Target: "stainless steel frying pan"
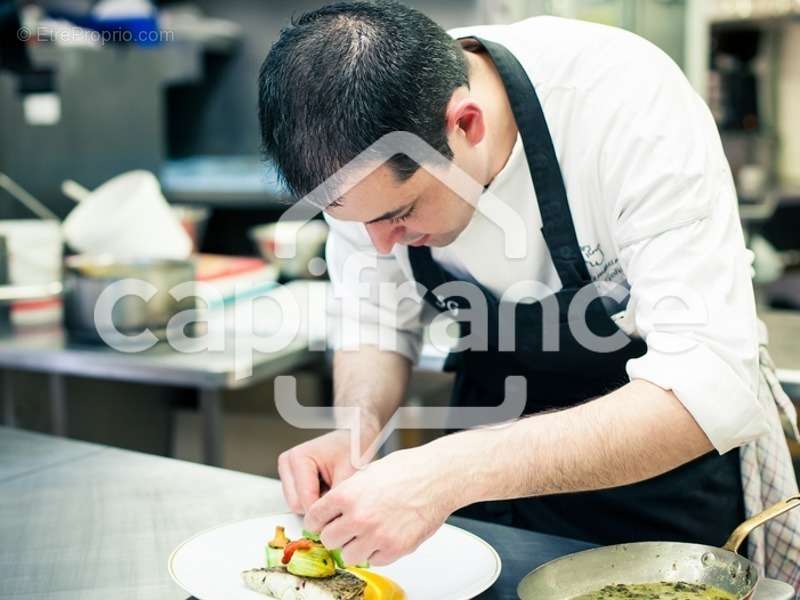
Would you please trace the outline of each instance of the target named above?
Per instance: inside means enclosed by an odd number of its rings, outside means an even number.
[[[736,552],[752,530],[773,518],[800,505],[800,496],[794,496],[779,503],[752,517],[736,528],[722,548],[698,544],[671,542],[642,542],[608,546],[579,552],[550,561],[531,572],[520,583],[516,592],[521,600],[564,600],[595,591],[612,584],[631,584],[664,581],[681,581],[711,585],[731,593],[739,600],[751,600],[759,578],[757,567],[750,561]]]

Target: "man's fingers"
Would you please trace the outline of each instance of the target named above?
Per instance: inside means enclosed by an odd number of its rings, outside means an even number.
[[[356,537],[342,548],[342,558],[346,565],[356,565],[368,561],[373,554],[376,554],[376,550],[373,546],[371,541],[367,538],[361,537]]]
[[[354,538],[354,533],[351,526],[346,519],[339,517],[329,522],[321,528],[320,533],[321,540],[324,546],[328,548],[342,548]]]
[[[288,453],[284,452],[278,457],[278,470],[284,497],[291,511],[297,514],[302,513],[302,507],[296,491],[295,483],[290,464]]]
[[[378,550],[371,555],[368,560],[370,566],[385,566],[390,564],[395,561],[397,557],[392,556],[385,552]]]
[[[325,527],[329,523],[343,514],[343,508],[338,500],[338,496],[334,490],[329,492],[313,504],[305,513],[304,528],[310,531],[321,532]],[[349,523],[342,523],[341,526],[350,526]]]
[[[289,458],[296,491],[301,507],[301,512],[306,513],[312,504],[318,500],[320,496],[320,486],[319,471],[315,462],[310,458],[306,456],[295,456],[293,453]]]
[[[347,479],[357,471],[351,466],[349,460],[339,464],[334,467],[330,487],[333,488],[340,484],[343,481]]]

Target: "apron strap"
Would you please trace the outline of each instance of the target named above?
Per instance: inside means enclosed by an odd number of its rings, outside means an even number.
[[[542,233],[563,288],[580,288],[591,280],[580,250],[561,172],[551,137],[538,96],[525,71],[513,54],[502,45],[479,38],[471,37],[480,43],[492,59],[503,81],[523,144],[542,219]]]
[[[425,300],[440,311],[447,310],[445,299],[437,297],[433,290],[456,279],[433,258],[430,246],[408,246],[409,261],[412,269],[414,280],[423,286]]]

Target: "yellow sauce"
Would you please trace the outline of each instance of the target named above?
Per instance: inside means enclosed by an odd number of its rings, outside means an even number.
[[[351,567],[346,570],[351,572],[366,582],[367,585],[365,591],[364,600],[404,600],[405,596],[403,589],[393,581],[370,570]]]
[[[682,582],[658,582],[642,584],[622,584],[610,585],[594,592],[574,597],[572,600],[704,600],[737,600],[737,597],[730,593],[715,587],[703,584],[694,584]]]

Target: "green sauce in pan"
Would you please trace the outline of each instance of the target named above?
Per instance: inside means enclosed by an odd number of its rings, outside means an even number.
[[[635,584],[620,584],[610,585],[594,592],[574,597],[572,600],[737,600],[737,597],[730,593],[715,587],[703,584],[695,584],[683,582],[656,582],[658,583]]]

